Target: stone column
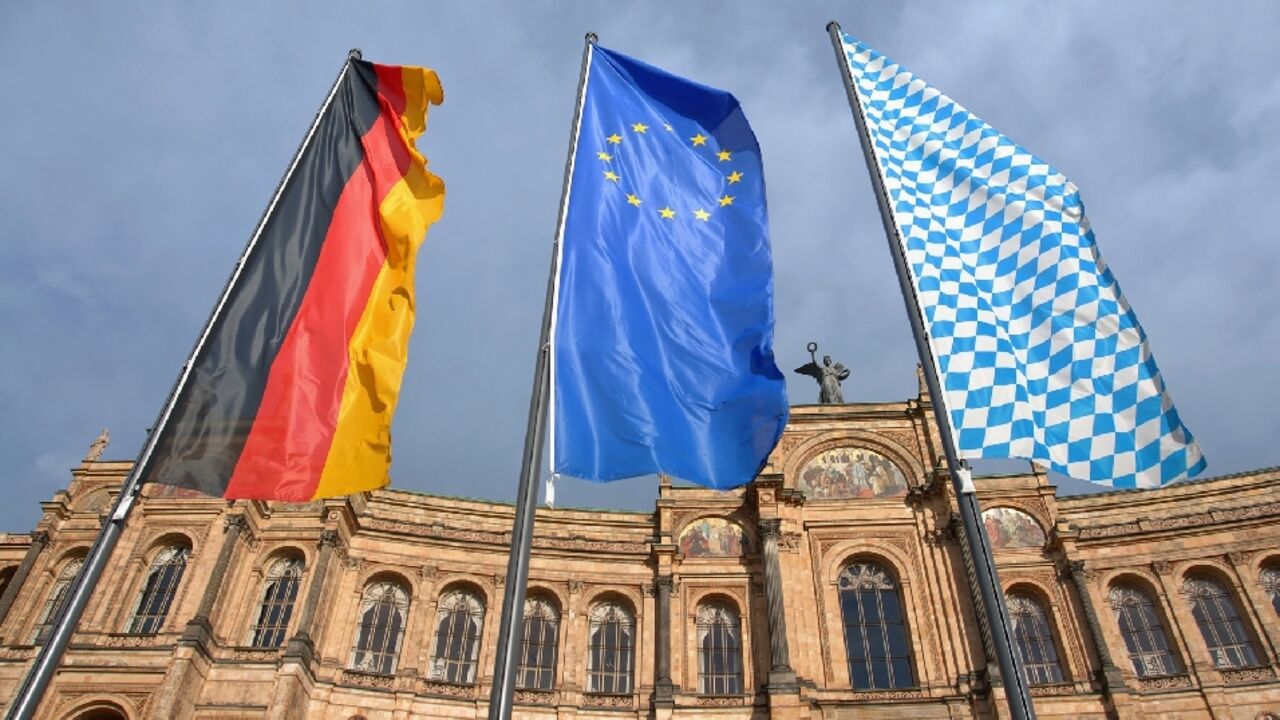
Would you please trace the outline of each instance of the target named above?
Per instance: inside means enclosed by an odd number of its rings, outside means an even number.
[[[184,641],[205,643],[212,637],[211,613],[222,588],[228,567],[239,537],[247,524],[245,516],[241,514],[225,516],[225,536],[213,569],[207,581],[198,607],[194,617],[189,621],[182,637]]]
[[[759,534],[763,542],[765,585],[771,656],[771,666],[769,676],[769,689],[795,686],[795,676],[789,662],[789,651],[778,544],[781,534],[781,519],[760,519]]]
[[[656,581],[657,593],[657,646],[655,650],[656,677],[655,684],[655,704],[673,704],[674,685],[671,676],[671,596],[674,585],[674,577],[670,575],[658,576]]]
[[[314,648],[310,633],[318,605],[322,596],[331,556],[340,539],[336,530],[323,530],[319,540],[319,550],[314,571],[293,637],[289,640],[286,655],[300,655],[309,658]]]
[[[49,534],[44,531],[33,531],[31,535],[31,542],[27,552],[14,574],[0,599],[0,624],[4,621],[13,603],[25,582],[38,556],[49,543]]]
[[[1089,581],[1094,573],[1087,568],[1083,560],[1068,561],[1067,571],[1076,589],[1080,599],[1086,622],[1086,626],[1095,646],[1101,666],[1099,677],[1104,693],[1113,701],[1112,717],[1128,717],[1131,713],[1128,706],[1128,697],[1131,691],[1126,684],[1119,668],[1114,662],[1099,620],[1089,587]]]

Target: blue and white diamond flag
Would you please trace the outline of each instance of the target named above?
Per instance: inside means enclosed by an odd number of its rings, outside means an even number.
[[[1150,487],[1197,474],[1206,466],[1199,447],[1178,417],[1150,351],[1145,334],[1096,246],[1077,188],[1054,169],[891,60],[844,33],[844,51],[910,271],[962,458],[1021,458],[1036,461],[1068,476],[1119,487]]]

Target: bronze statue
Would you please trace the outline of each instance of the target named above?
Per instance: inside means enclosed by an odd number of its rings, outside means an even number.
[[[794,372],[815,378],[820,385],[819,404],[844,404],[840,382],[850,377],[850,371],[840,363],[832,363],[830,356],[824,355],[821,366],[817,363],[816,354],[817,344],[811,341],[807,347],[811,355],[811,362],[795,369]]]

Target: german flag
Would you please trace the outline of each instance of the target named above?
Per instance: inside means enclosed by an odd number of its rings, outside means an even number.
[[[390,460],[390,428],[403,374],[414,317],[414,260],[429,225],[442,214],[445,187],[429,170],[414,141],[425,129],[428,104],[441,104],[444,95],[436,73],[422,68],[378,65],[351,58],[279,191],[193,358],[193,367],[161,429],[143,480],[223,497],[296,501],[349,494],[387,485]]]

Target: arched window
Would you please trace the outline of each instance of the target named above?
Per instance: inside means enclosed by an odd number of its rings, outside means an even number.
[[[906,629],[896,583],[880,566],[871,563],[861,562],[849,565],[839,574],[838,585],[851,684],[855,690],[906,688],[914,686]]]
[[[1137,677],[1153,677],[1180,673],[1182,669],[1177,657],[1172,653],[1165,628],[1150,596],[1140,588],[1130,585],[1114,585],[1109,592],[1109,601],[1124,640]]]
[[[1029,594],[1015,591],[1008,594],[1006,600],[1017,650],[1030,684],[1050,684],[1063,682],[1063,676],[1052,634],[1044,609],[1040,602]]]
[[[388,675],[395,671],[410,603],[408,591],[398,582],[390,579],[369,583],[362,594],[356,639],[350,660],[350,669]]]
[[[632,672],[634,664],[635,630],[633,617],[627,608],[616,602],[597,603],[590,612],[588,640],[587,681],[586,691],[590,693],[607,694],[630,694],[632,690]]]
[[[1183,585],[1183,592],[1191,604],[1194,617],[1217,668],[1253,667],[1259,665],[1258,654],[1244,626],[1234,602],[1220,583],[1208,576],[1196,576],[1187,579]]]
[[[261,648],[278,648],[283,644],[292,614],[304,568],[303,559],[294,557],[277,558],[272,564],[267,574],[258,616],[252,630],[251,646]]]
[[[558,635],[559,613],[554,603],[544,595],[526,598],[522,626],[521,651],[517,673],[517,688],[549,690],[554,687],[554,680]]]
[[[149,635],[158,633],[162,628],[184,573],[190,550],[187,546],[169,546],[160,552],[153,562],[143,587],[136,610],[128,626],[128,633]]]
[[[52,589],[41,611],[32,636],[32,644],[42,644],[52,630],[62,606],[65,602],[71,586],[83,565],[83,558],[74,558],[66,562],[59,573]]]
[[[461,684],[471,684],[475,682],[479,648],[485,612],[484,604],[473,592],[463,589],[451,591],[442,596],[439,603],[433,657],[429,679]]]
[[[1263,568],[1260,573],[1259,581],[1267,595],[1271,601],[1275,612],[1280,616],[1280,563],[1276,562],[1268,562]]]
[[[714,602],[699,606],[696,617],[696,634],[698,646],[699,692],[708,695],[741,695],[743,683],[741,633],[739,614],[725,602]]]

